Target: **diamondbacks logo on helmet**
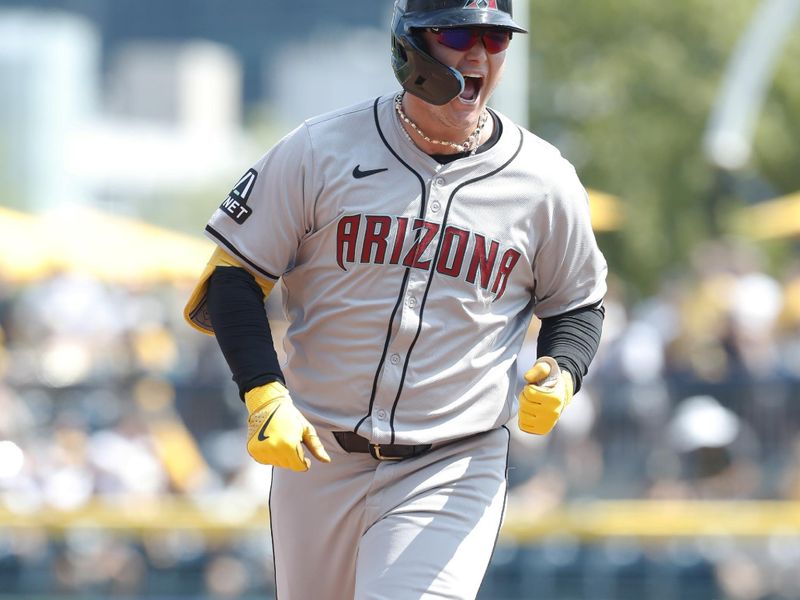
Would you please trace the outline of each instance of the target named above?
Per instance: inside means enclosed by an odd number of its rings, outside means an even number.
[[[497,4],[496,0],[468,0],[464,6],[465,9],[471,8],[474,9],[488,9],[497,10]]]

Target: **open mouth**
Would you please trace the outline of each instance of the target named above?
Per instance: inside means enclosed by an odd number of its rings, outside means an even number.
[[[463,91],[459,95],[459,99],[468,104],[472,104],[477,102],[484,81],[482,76],[472,76],[464,75],[463,77],[465,82]]]

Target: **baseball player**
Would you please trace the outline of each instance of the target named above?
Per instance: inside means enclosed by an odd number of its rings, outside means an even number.
[[[591,230],[587,196],[572,166],[553,147],[486,106],[502,72],[511,37],[526,32],[513,21],[510,0],[396,0],[392,26],[392,65],[401,87],[398,92],[307,121],[283,138],[245,173],[208,222],[206,233],[218,246],[187,305],[185,316],[196,328],[215,335],[249,412],[247,450],[257,462],[273,465],[269,502],[278,599],[285,600],[475,598],[493,551],[505,506],[509,424],[532,434],[547,434],[578,389],[596,350],[602,325],[606,266]],[[287,360],[279,365],[263,301],[279,282],[289,326],[284,339]],[[533,314],[542,320],[537,359],[520,391],[514,379],[517,354]]]

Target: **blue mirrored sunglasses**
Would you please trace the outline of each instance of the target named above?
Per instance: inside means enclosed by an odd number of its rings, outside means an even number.
[[[430,31],[435,34],[438,43],[452,49],[459,51],[466,51],[472,48],[481,38],[488,54],[496,54],[506,50],[510,43],[512,31],[503,29],[469,28],[431,28]]]

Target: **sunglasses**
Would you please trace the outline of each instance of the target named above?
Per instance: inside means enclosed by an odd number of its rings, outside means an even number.
[[[466,51],[474,47],[478,40],[482,39],[484,46],[489,54],[496,54],[506,50],[509,45],[512,36],[512,32],[508,30],[498,29],[464,28],[433,28],[429,31],[434,33],[439,44],[458,51]]]

